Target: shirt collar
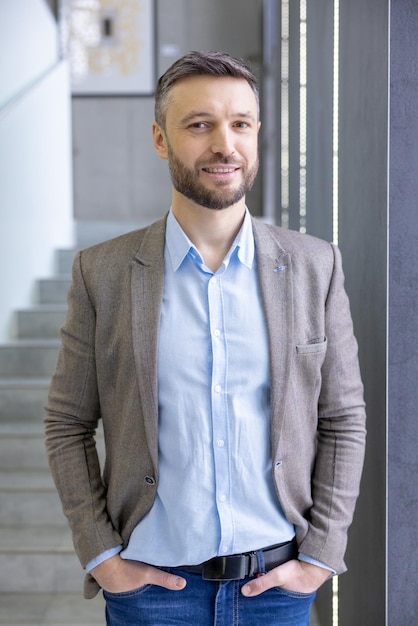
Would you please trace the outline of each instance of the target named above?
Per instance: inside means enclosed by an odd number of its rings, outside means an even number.
[[[168,251],[174,272],[176,272],[190,251],[195,251],[200,258],[200,255],[198,251],[184,232],[174,215],[171,208],[167,217],[166,233],[166,247]],[[237,248],[237,257],[241,263],[251,269],[254,259],[254,253],[255,249],[251,218],[250,213],[246,207],[246,210],[243,224],[225,258],[224,263],[228,264],[232,254]]]

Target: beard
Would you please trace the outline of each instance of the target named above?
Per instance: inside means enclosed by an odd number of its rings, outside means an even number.
[[[209,189],[199,180],[199,168],[189,168],[180,160],[174,152],[169,142],[167,146],[168,156],[168,162],[170,174],[173,186],[177,191],[200,206],[211,209],[217,210],[221,210],[233,205],[240,201],[252,187],[258,171],[259,163],[258,157],[253,167],[246,169],[243,164],[232,159],[230,157],[214,158],[212,163],[205,161],[205,166],[209,167],[216,164],[229,165],[234,165],[241,168],[243,175],[241,183],[238,187],[231,189],[227,188],[228,184],[218,180],[217,189]]]

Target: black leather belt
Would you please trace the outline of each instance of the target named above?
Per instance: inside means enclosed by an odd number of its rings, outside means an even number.
[[[178,566],[177,569],[200,574],[204,580],[220,581],[231,580],[238,580],[253,576],[258,574],[267,572],[276,567],[292,559],[297,557],[297,551],[296,540],[272,546],[262,550],[264,563],[264,570],[260,571],[259,560],[255,551],[253,552],[222,557],[215,557],[199,565],[193,566]]]

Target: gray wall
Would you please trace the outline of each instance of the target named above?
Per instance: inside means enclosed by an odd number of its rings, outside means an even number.
[[[418,5],[415,0],[393,0],[391,5],[390,157],[389,180],[389,321],[388,348],[388,464],[387,573],[388,625],[405,626],[418,623],[418,598],[416,580],[418,568],[418,484],[417,479],[418,465],[418,206],[418,77],[417,70],[418,48]]]
[[[147,222],[160,216],[169,208],[171,195],[167,164],[155,155],[151,139],[151,124],[153,120],[153,97],[148,97],[83,97],[73,97],[74,166],[74,200],[76,221],[85,223],[81,230],[88,230],[90,221],[97,233],[98,222],[124,222],[127,228],[133,224]],[[177,57],[193,49],[212,50],[223,50],[250,61],[256,73],[260,74],[262,35],[262,0],[247,2],[240,0],[210,0],[157,0],[156,5],[156,45],[157,75],[161,74]],[[261,213],[261,183],[259,179],[247,200],[255,214]]]
[[[12,2],[0,2],[0,127],[0,294],[0,341],[6,341],[17,336],[14,311],[33,304],[35,279],[53,272],[55,247],[72,246],[72,180],[69,82],[67,63],[58,61],[57,31],[56,24],[43,0],[16,0]]]
[[[418,598],[415,581],[418,568],[418,545],[416,534],[418,519],[418,418],[418,175],[418,80],[417,69],[418,47],[418,5],[415,0],[344,0],[341,4],[341,74],[344,78],[341,93],[340,178],[340,245],[345,261],[346,277],[360,349],[360,357],[365,385],[368,410],[368,441],[363,483],[347,556],[349,574],[340,578],[340,626],[364,625],[409,626],[418,622]]]
[[[388,0],[343,0],[341,4],[340,25],[341,60],[340,71],[341,82],[340,99],[340,246],[344,259],[346,280],[359,347],[360,362],[364,381],[368,420],[368,435],[365,465],[360,496],[353,525],[350,532],[347,560],[349,572],[340,578],[340,626],[369,625],[383,626],[385,622],[385,580],[386,558],[385,550],[386,480],[385,422],[386,406],[386,373],[387,203],[388,100]],[[393,621],[390,625],[401,626],[402,622]]]

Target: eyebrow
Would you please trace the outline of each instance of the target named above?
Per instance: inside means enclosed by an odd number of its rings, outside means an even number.
[[[192,111],[184,117],[181,121],[182,124],[186,124],[194,119],[199,119],[201,118],[210,119],[217,117],[213,114],[208,112],[202,111]],[[232,117],[237,118],[248,119],[254,122],[256,121],[255,116],[249,111],[245,112],[239,112],[235,113]]]

